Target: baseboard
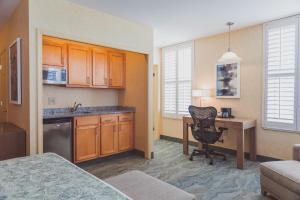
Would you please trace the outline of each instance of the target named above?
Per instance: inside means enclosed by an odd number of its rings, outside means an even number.
[[[211,148],[224,153],[232,155],[236,155],[236,150],[225,148],[224,147],[210,146]],[[257,161],[259,162],[276,161],[281,160],[276,158],[261,155],[257,155]],[[183,139],[173,137],[164,135],[160,135],[160,139],[166,140],[178,143],[183,143]],[[198,142],[190,141],[189,140],[189,145],[197,147],[199,143]],[[245,152],[245,158],[249,159],[250,155],[249,153]]]
[[[126,152],[124,152],[120,153],[105,157],[99,158],[93,160],[87,161],[77,164],[76,165],[80,167],[85,167],[91,165],[97,164],[108,161],[112,160],[116,160],[122,158],[128,157],[129,156],[136,155],[144,158],[145,154],[143,151],[137,150],[136,149]]]

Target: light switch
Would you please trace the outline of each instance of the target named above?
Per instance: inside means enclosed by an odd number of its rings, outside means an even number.
[[[56,104],[56,100],[55,97],[48,97],[48,105],[55,105]]]

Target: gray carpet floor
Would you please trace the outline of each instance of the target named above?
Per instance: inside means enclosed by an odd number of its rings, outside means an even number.
[[[189,161],[188,157],[182,154],[182,145],[177,143],[163,140],[158,140],[154,145],[155,158],[152,160],[146,160],[138,156],[133,155],[86,166],[82,167],[87,171],[102,179],[124,173],[131,170],[139,170],[159,179],[169,183],[191,193],[195,194],[199,200],[266,200],[270,199],[260,195],[259,170],[259,163],[246,160],[246,166],[244,170],[237,169],[235,165],[235,157],[228,155],[228,160],[226,161],[216,158],[213,166],[208,164],[208,160],[203,157],[195,157],[193,161]]]

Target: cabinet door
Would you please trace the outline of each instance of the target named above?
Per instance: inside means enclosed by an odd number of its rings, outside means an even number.
[[[125,121],[123,122],[119,122],[119,151],[124,151],[133,149],[133,125],[132,121]]]
[[[92,159],[97,158],[99,153],[99,130],[98,126],[94,125],[96,126],[80,126],[76,127],[75,132],[76,130],[75,143],[75,161],[78,162],[84,161]]]
[[[116,52],[110,52],[109,55],[109,79],[109,86],[113,88],[124,88],[125,86],[125,54]]]
[[[93,72],[93,86],[98,87],[107,87],[108,85],[108,55],[106,50],[104,49],[96,48],[98,49],[93,49],[93,61],[92,66]]]
[[[78,45],[70,44],[68,48],[68,78],[69,76],[68,84],[71,86],[89,86],[91,83],[91,55],[89,47],[85,45]]]
[[[66,67],[67,63],[67,46],[65,41],[63,40],[58,39],[44,36],[43,38],[43,42],[42,49],[43,53],[42,62],[44,66],[61,67]]]
[[[107,124],[101,124],[101,133],[100,146],[101,148],[100,153],[102,156],[109,155],[113,154],[118,152],[118,139],[117,124],[115,123],[109,123]]]

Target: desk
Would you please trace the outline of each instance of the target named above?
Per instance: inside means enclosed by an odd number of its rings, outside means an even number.
[[[231,132],[235,132],[236,134],[237,153],[236,157],[237,161],[237,168],[242,169],[244,168],[244,147],[245,149],[244,141],[245,133],[249,133],[250,135],[250,160],[255,161],[256,161],[256,151],[257,145],[256,138],[256,120],[249,119],[229,118],[231,119],[221,118],[216,118],[216,126],[218,127],[222,127],[227,128]],[[188,140],[189,142],[188,134],[188,130],[191,124],[193,124],[193,120],[192,120],[191,116],[184,116],[183,119],[183,153],[188,156],[189,152]]]

